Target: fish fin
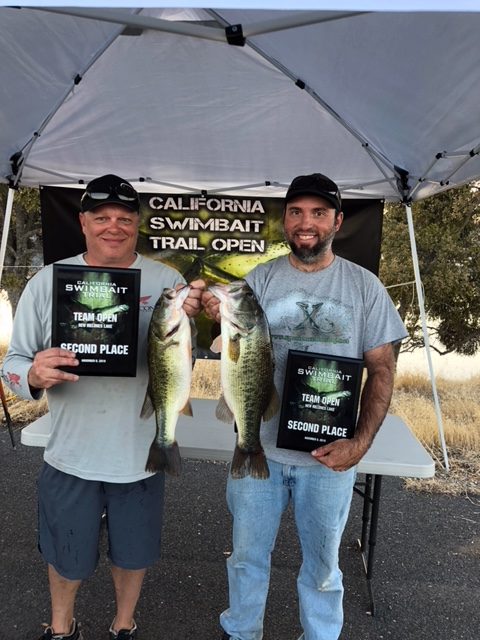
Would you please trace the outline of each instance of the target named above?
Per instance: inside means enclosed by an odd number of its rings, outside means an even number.
[[[213,341],[210,347],[210,350],[215,353],[221,353],[222,347],[222,339],[221,335],[218,335]]]
[[[147,387],[147,389],[143,405],[141,410],[140,417],[143,419],[147,419],[153,414],[154,408],[151,397],[149,389]]]
[[[264,453],[263,448],[261,451],[254,453],[249,453],[250,461],[250,474],[253,478],[258,479],[268,479],[270,475],[269,470],[268,463]]]
[[[171,475],[176,476],[180,475],[181,469],[181,458],[179,448],[176,441],[171,445],[165,446],[158,443],[155,439],[150,446],[148,458],[146,463],[145,470],[151,472],[165,471]]]
[[[187,401],[187,402],[180,412],[181,413],[184,415],[190,416],[193,417],[193,412],[190,400]]]
[[[268,405],[263,414],[263,420],[266,421],[270,420],[279,410],[280,406],[280,398],[277,390],[274,385],[270,400]]]
[[[242,451],[237,445],[235,448],[231,465],[231,470],[230,472],[233,479],[241,479],[250,474],[254,479],[267,479],[269,476],[269,467],[264,452],[262,448],[256,451]]]
[[[229,339],[228,348],[228,356],[231,361],[237,363],[240,355],[240,336],[241,335],[237,334]]]
[[[231,423],[234,422],[234,416],[232,412],[228,406],[222,393],[219,399],[216,409],[215,414],[217,419],[223,422]]]

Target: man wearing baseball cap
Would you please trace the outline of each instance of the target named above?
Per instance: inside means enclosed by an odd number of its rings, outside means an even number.
[[[384,287],[372,273],[332,253],[332,242],[343,221],[341,196],[337,185],[324,174],[315,173],[296,177],[286,191],[283,222],[285,238],[290,247],[290,253],[254,268],[246,277],[269,321],[275,357],[275,385],[279,391],[283,390],[288,349],[363,360],[368,374],[362,394],[354,438],[333,441],[308,453],[277,447],[278,414],[262,424],[260,435],[270,471],[269,479],[255,479],[248,475],[241,479],[227,478],[227,501],[233,520],[233,551],[227,562],[229,589],[229,607],[219,616],[225,640],[262,640],[263,622],[269,584],[271,555],[283,513],[291,500],[304,559],[297,579],[302,640],[338,640],[343,625],[342,576],[338,563],[339,546],[349,511],[355,476],[355,466],[369,448],[387,412],[393,387],[394,367],[393,345],[408,334]],[[202,302],[208,315],[220,322],[219,301],[209,292],[203,292]]]
[[[147,332],[154,305],[165,287],[174,288],[184,286],[184,278],[172,268],[137,254],[135,250],[138,235],[140,200],[137,192],[127,180],[110,173],[89,182],[81,199],[80,224],[86,240],[86,252],[59,262],[87,267],[132,268],[141,270],[137,376],[133,377],[108,377],[80,376],[63,370],[79,365],[74,352],[51,346],[52,265],[46,266],[29,281],[18,304],[11,343],[3,367],[4,380],[19,380],[11,390],[25,399],[39,399],[46,389],[52,425],[38,484],[39,503],[39,548],[48,566],[52,611],[52,619],[39,640],[80,640],[81,632],[74,615],[75,597],[82,581],[94,572],[98,559],[98,546],[103,513],[107,526],[110,558],[117,605],[116,614],[109,630],[93,631],[93,638],[108,637],[112,640],[130,640],[136,637],[135,610],[146,570],[159,558],[164,492],[164,474],[144,471],[149,449],[155,433],[154,421],[140,421],[140,414],[148,382],[147,351]],[[194,281],[183,307],[190,318],[198,314],[204,281]]]

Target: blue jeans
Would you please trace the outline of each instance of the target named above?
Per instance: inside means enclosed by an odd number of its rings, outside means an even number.
[[[233,551],[227,562],[229,586],[229,608],[220,615],[220,624],[233,640],[261,640],[263,636],[263,622],[270,576],[271,557],[282,515],[291,499],[302,552],[302,563],[297,580],[301,624],[304,632],[300,640],[338,640],[343,624],[343,593],[342,574],[338,565],[339,546],[349,511],[356,471],[334,472],[320,464],[313,466],[288,466],[269,460],[270,476],[269,480],[256,480],[248,476],[242,479],[233,479],[229,476],[227,486],[227,503],[233,518]]]

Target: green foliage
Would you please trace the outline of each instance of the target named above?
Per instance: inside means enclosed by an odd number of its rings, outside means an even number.
[[[15,193],[5,259],[5,266],[2,277],[2,288],[7,290],[12,305],[14,309],[27,279],[35,272],[34,267],[42,264],[43,257],[42,252],[40,207],[39,190],[30,188],[20,188]],[[0,185],[0,224],[3,232],[3,227],[8,189],[7,185]]]
[[[424,291],[426,315],[429,323],[429,332],[441,342],[445,349],[437,348],[438,353],[456,352],[465,355],[473,355],[480,347],[480,254],[480,191],[475,185],[459,187],[412,205],[420,272]],[[411,335],[403,347],[408,351],[423,345],[418,305],[414,285],[393,286],[414,280],[414,275],[405,208],[401,205],[387,205],[385,210],[380,277],[388,289]]]

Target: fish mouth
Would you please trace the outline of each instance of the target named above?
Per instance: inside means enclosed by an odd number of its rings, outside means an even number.
[[[257,317],[250,305],[250,298],[256,299],[253,292],[245,280],[238,280],[225,284],[216,284],[207,288],[220,300],[221,306],[221,315],[229,322],[230,326],[242,336],[246,336],[255,328]],[[242,303],[243,299],[246,303],[246,308]]]
[[[183,284],[183,285],[177,288],[165,288],[163,292],[164,297],[169,300],[173,300],[178,297],[187,297],[189,291],[191,287],[187,284]]]
[[[157,302],[157,305],[162,306],[175,307],[173,308],[179,309],[182,307],[185,300],[187,298],[191,288],[191,285],[185,284],[178,288],[165,288]]]
[[[244,293],[250,291],[250,288],[247,283],[243,280],[236,280],[238,281],[233,281],[227,284],[216,284],[207,288],[220,300],[225,302],[231,299],[236,299]]]
[[[240,325],[236,323],[232,320],[230,318],[230,323],[233,328],[241,335],[245,335],[248,333],[248,329],[247,329],[243,326]]]
[[[166,334],[165,333],[164,339],[167,339],[173,336],[178,331],[180,324],[181,323],[178,323],[174,326],[173,326],[171,330]]]

